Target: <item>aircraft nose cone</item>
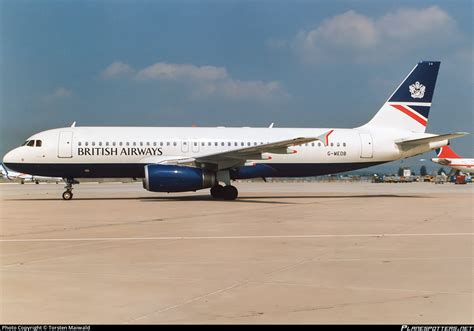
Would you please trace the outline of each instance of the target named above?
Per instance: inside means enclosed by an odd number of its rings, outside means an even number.
[[[21,162],[20,161],[16,149],[9,151],[8,153],[4,155],[3,159],[3,163],[8,166],[8,164],[17,163]]]

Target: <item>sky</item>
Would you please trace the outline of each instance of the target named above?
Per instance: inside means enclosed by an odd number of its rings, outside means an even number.
[[[76,120],[78,126],[237,126],[265,127],[274,122],[276,127],[311,127],[348,128],[362,125],[373,116],[415,64],[421,60],[440,60],[441,64],[427,131],[435,134],[457,131],[474,132],[473,111],[473,1],[288,1],[110,1],[42,1],[0,0],[0,155],[19,145],[32,134],[46,129],[68,126]],[[471,135],[451,141],[452,148],[463,156],[474,157],[473,139]],[[405,165],[420,164],[420,159],[434,157],[433,152],[403,161]]]

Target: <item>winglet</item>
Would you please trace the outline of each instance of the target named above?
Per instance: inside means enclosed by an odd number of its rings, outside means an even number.
[[[316,140],[320,140],[324,145],[324,146],[328,146],[329,142],[329,135],[333,133],[334,130],[333,129],[329,131],[317,137],[316,136]]]

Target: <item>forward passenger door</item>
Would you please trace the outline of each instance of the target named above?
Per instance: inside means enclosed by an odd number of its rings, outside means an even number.
[[[73,132],[69,131],[63,131],[59,133],[58,150],[58,158],[72,158],[72,148],[73,136]]]

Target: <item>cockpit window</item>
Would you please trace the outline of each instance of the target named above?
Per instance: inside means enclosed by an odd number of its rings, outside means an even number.
[[[29,140],[28,140],[24,142],[21,146],[26,146],[29,142]]]
[[[27,146],[32,147],[34,146],[35,142],[34,140],[30,140],[29,142],[28,140]]]
[[[39,147],[43,146],[42,145],[42,141],[40,140],[36,140],[36,145],[34,146]]]

